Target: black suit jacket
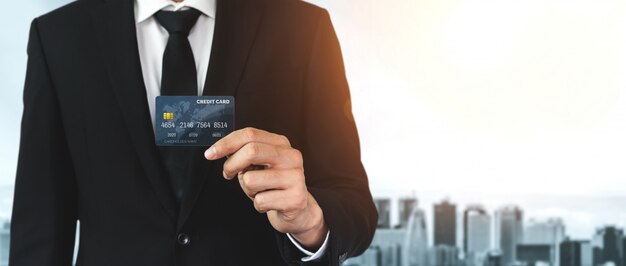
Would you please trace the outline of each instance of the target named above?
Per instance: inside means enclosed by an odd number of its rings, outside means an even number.
[[[71,265],[77,219],[81,222],[77,265],[95,266],[100,265],[271,265],[298,264],[302,255],[283,234],[274,230],[264,214],[257,213],[237,182],[222,179],[222,161],[212,163],[203,158],[204,147],[198,147],[190,169],[190,183],[181,205],[177,204],[171,190],[155,143],[138,53],[132,0],[80,0],[38,18],[32,23],[28,48],[28,64],[24,95],[24,109],[11,232],[10,266]],[[331,233],[327,253],[318,264],[339,265],[345,258],[362,253],[369,245],[375,229],[377,217],[360,157],[358,137],[351,112],[350,99],[340,48],[327,11],[296,0],[218,0],[213,47],[204,95],[232,95],[236,97],[236,128],[254,127],[285,135],[303,153],[307,187],[320,204]],[[187,235],[189,243],[178,241]]]

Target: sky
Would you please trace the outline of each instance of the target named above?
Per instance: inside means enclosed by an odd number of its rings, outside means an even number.
[[[348,1],[319,0],[314,2],[328,8],[341,41],[353,98],[353,110],[360,133],[363,157],[374,196],[396,197],[415,194],[428,215],[432,214],[432,204],[448,197],[462,208],[471,203],[481,203],[492,211],[503,205],[516,204],[524,209],[526,218],[543,219],[554,216],[564,218],[569,236],[588,239],[595,228],[607,224],[626,225],[626,147],[626,2],[617,0],[524,0],[481,0],[477,1],[405,0],[374,1],[370,0]]]
[[[328,9],[342,46],[353,103],[353,111],[361,137],[362,159],[368,173],[372,191],[375,196],[416,195],[429,215],[433,204],[446,196],[458,204],[481,203],[492,209],[507,204],[521,205],[527,218],[558,216],[565,218],[569,234],[580,238],[589,237],[594,227],[606,224],[626,225],[626,155],[626,2],[618,0],[386,0],[311,0]],[[0,136],[4,141],[0,150],[0,186],[11,186],[14,182],[22,105],[21,96],[24,79],[28,28],[32,18],[66,2],[58,0],[25,0],[22,7],[1,17],[3,36],[14,36],[0,39],[0,104],[7,111]]]

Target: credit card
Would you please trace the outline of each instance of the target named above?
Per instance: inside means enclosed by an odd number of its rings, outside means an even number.
[[[234,122],[235,100],[233,96],[156,96],[155,113],[155,129],[156,145],[161,146],[210,146],[223,137],[231,133],[234,128]]]

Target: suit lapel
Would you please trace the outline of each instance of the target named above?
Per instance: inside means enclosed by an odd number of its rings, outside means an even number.
[[[242,77],[249,53],[256,36],[257,30],[262,18],[264,6],[263,1],[249,0],[218,0],[217,5],[216,22],[208,74],[203,93],[205,95],[235,95],[237,88]]]
[[[125,124],[140,161],[151,184],[163,206],[172,217],[176,217],[178,212],[175,198],[170,188],[155,142],[141,67],[136,36],[133,1],[127,0],[105,0],[101,9],[94,10],[93,14],[98,36],[99,49],[103,54],[107,72],[110,77],[115,96],[124,115]]]
[[[242,77],[250,50],[254,42],[257,31],[263,15],[263,1],[235,0],[217,0],[216,20],[210,62],[204,89],[203,95],[208,96],[223,95],[236,96],[236,92]],[[190,182],[187,192],[183,200],[178,224],[180,229],[189,216],[204,185],[211,167],[220,167],[223,161],[214,162],[205,160],[203,155],[205,148],[199,148],[194,152]],[[207,178],[221,178],[219,175]]]

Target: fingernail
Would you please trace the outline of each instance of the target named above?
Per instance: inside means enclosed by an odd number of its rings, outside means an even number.
[[[209,160],[214,159],[212,158],[216,155],[216,151],[215,147],[211,146],[210,148],[205,151],[205,158]]]
[[[229,178],[225,172],[223,170],[223,176],[225,179],[229,179]]]

